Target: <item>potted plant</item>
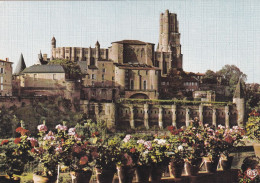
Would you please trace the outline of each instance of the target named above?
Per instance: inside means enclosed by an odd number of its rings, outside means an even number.
[[[170,175],[176,177],[174,178],[179,178],[181,177],[184,166],[184,158],[186,154],[186,149],[184,145],[183,144],[185,143],[185,139],[182,138],[182,136],[184,132],[183,128],[177,129],[176,127],[172,126],[168,127],[168,129],[170,131],[169,142],[170,144],[168,156],[171,158],[169,166]]]
[[[9,139],[2,140],[0,147],[1,152],[0,154],[1,164],[0,162],[1,166],[0,168],[7,173],[8,177],[6,177],[6,181],[9,182],[20,182],[19,177],[15,176],[16,175],[20,175],[23,173],[24,169],[26,163],[33,160],[33,159],[29,152],[30,151],[33,144],[32,140],[30,143],[30,138],[28,137],[30,133],[29,131],[21,127],[18,127],[15,131],[21,135],[13,140],[7,140]]]
[[[227,129],[223,126],[222,125],[218,125],[218,127],[215,132],[222,141],[221,148],[221,154],[219,163],[220,167],[224,170],[228,170],[231,169],[232,162],[233,158],[233,156],[230,156],[231,152],[235,151],[235,147],[242,143],[241,140],[243,137],[243,136],[245,133],[243,129],[237,126],[233,126],[231,129],[227,128]]]
[[[39,167],[41,167],[41,171],[34,172],[33,179],[35,183],[41,182],[46,182],[50,183],[52,182],[56,182],[57,178],[57,173],[58,163],[61,161],[62,157],[63,148],[62,145],[62,141],[61,139],[65,138],[65,134],[62,132],[67,130],[67,126],[62,126],[60,127],[60,131],[56,134],[51,131],[50,130],[47,134],[47,128],[45,124],[42,124],[37,127],[39,132],[38,134],[39,136],[37,145],[31,149],[31,153],[34,158],[39,161]]]
[[[181,137],[182,140],[185,144],[186,149],[185,158],[185,162],[184,167],[187,175],[190,175],[195,176],[198,174],[202,160],[202,156],[203,157],[205,153],[204,142],[201,133],[203,130],[202,125],[200,125],[198,118],[195,118],[194,121],[192,119],[189,124],[190,124],[187,128],[183,133]]]
[[[119,180],[120,183],[130,183],[132,182],[135,170],[139,156],[139,154],[136,148],[137,142],[135,138],[129,134],[125,136],[121,143],[121,155],[118,163],[117,164],[117,172]]]
[[[255,110],[253,110],[249,115],[248,121],[246,125],[246,133],[249,139],[253,140],[253,144],[255,153],[256,156],[260,157],[260,118],[259,113]]]
[[[62,163],[63,161],[64,165],[69,167],[70,172],[72,179],[72,183],[89,182],[91,178],[92,174],[92,170],[94,166],[94,159],[96,152],[97,148],[94,147],[90,141],[90,138],[84,137],[86,136],[81,136],[76,133],[76,128],[70,128],[67,135],[65,139],[62,140],[63,156]]]
[[[97,153],[95,161],[96,170],[97,182],[100,183],[112,183],[114,175],[116,172],[116,165],[121,155],[120,153],[119,146],[121,139],[115,136],[116,137],[114,137],[110,139],[108,138],[103,141],[102,139],[97,139],[98,143],[97,144]]]

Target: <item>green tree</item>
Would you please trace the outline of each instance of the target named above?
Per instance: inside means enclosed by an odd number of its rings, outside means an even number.
[[[48,63],[49,65],[53,64],[55,65],[59,65],[63,66],[64,69],[66,74],[66,78],[69,79],[76,79],[76,80],[81,78],[81,72],[78,64],[75,62],[65,59],[56,59],[58,60],[53,60]]]
[[[210,70],[207,70],[203,79],[203,83],[205,83],[216,84],[217,82],[217,75],[214,71]]]
[[[244,84],[247,78],[247,75],[242,72],[237,66],[233,65],[225,65],[222,69],[217,72],[218,75],[222,76],[222,77],[226,82],[231,95],[233,95],[234,92],[237,84],[240,78],[243,84]]]

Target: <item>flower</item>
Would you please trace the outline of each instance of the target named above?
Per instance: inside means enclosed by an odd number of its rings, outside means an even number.
[[[54,150],[57,152],[61,153],[62,152],[62,148],[63,147],[59,146]]]
[[[32,148],[33,147],[37,146],[38,142],[37,139],[30,137],[28,137],[27,140],[29,140],[31,144]]]
[[[21,142],[21,138],[16,138],[14,141],[15,144],[19,144]]]
[[[9,140],[5,139],[6,140],[2,140],[1,145],[5,145],[9,143]]]
[[[50,141],[55,140],[54,133],[51,131],[49,131],[49,133],[45,135],[46,136],[42,139],[45,140]]]
[[[136,151],[136,149],[135,148],[131,148],[130,151],[131,153],[135,153]]]
[[[144,145],[148,150],[151,150],[152,149],[152,145],[151,141],[146,141],[145,140]]]
[[[67,129],[68,128],[64,125],[60,125],[60,124],[55,127],[55,128],[60,131],[66,131]]]
[[[76,134],[76,129],[74,128],[70,128],[68,131],[68,135],[73,136]]]
[[[140,144],[144,144],[145,142],[142,138],[141,140],[137,140],[137,143]]]
[[[88,161],[88,157],[86,156],[84,156],[80,158],[80,165],[85,165]]]
[[[47,130],[47,126],[46,126],[43,124],[40,125],[39,124],[37,128],[39,132],[46,132]]]
[[[181,151],[185,150],[184,149],[183,146],[179,145],[181,146],[178,146],[178,150]]]
[[[132,136],[128,134],[128,136],[127,134],[123,140],[125,142],[129,142],[129,140],[130,140]]]

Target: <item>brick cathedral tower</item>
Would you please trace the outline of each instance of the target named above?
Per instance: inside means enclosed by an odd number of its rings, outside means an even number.
[[[159,42],[157,50],[157,52],[171,52],[172,57],[172,61],[170,65],[167,67],[172,68],[182,69],[182,58],[181,49],[180,38],[179,27],[177,18],[177,14],[171,13],[169,13],[169,10],[166,10],[165,13],[161,13],[160,16],[160,23],[159,38]]]

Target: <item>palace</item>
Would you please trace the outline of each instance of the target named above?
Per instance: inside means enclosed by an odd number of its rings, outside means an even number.
[[[134,128],[143,125],[148,129],[152,126],[156,125],[162,128],[168,125],[181,126],[187,124],[190,119],[197,116],[202,121],[216,125],[220,124],[228,126],[233,125],[243,125],[244,115],[244,97],[242,93],[240,82],[239,83],[236,92],[240,94],[234,95],[234,104],[218,105],[214,103],[215,97],[215,91],[199,91],[200,80],[202,76],[198,74],[188,74],[182,69],[183,57],[181,51],[179,24],[177,19],[177,15],[166,10],[165,12],[160,14],[159,38],[159,42],[155,50],[155,44],[136,40],[124,40],[112,42],[110,47],[106,48],[101,48],[99,42],[97,41],[94,48],[72,47],[57,47],[57,42],[54,36],[51,41],[51,54],[50,58],[45,54],[40,53],[37,61],[35,65],[26,67],[22,54],[13,77],[13,94],[17,96],[62,96],[70,100],[75,104],[80,106],[81,110],[93,118],[105,121],[109,127],[121,126]],[[171,104],[146,102],[140,103],[118,103],[119,99],[147,99],[154,100],[163,98],[162,93],[172,81],[168,81],[167,75],[172,71],[176,74],[180,74],[185,73],[186,76],[182,81],[183,90],[193,92],[194,98],[198,98],[202,101],[213,102],[206,104],[202,102],[197,105],[191,105],[191,103],[180,103],[172,102]],[[69,77],[64,68],[60,65],[48,64],[54,60],[68,60],[77,64],[81,73],[81,79],[77,80]]]

